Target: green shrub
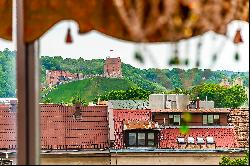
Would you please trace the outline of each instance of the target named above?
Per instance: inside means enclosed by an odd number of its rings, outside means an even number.
[[[230,159],[230,157],[226,156],[224,156],[222,157],[220,163],[219,161],[219,165],[249,165],[249,153],[246,153],[244,157],[242,158]]]

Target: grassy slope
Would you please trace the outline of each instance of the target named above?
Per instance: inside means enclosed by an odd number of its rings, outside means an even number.
[[[100,95],[108,91],[115,90],[124,90],[129,88],[130,87],[136,87],[138,86],[131,82],[126,79],[122,79],[108,78],[110,79],[104,78],[94,78],[90,79],[87,79],[79,81],[72,82],[67,84],[61,85],[47,95],[46,98],[51,98],[52,102],[55,103],[68,102],[70,101],[71,97],[79,93],[81,97],[87,101],[88,102],[92,100],[98,95]]]

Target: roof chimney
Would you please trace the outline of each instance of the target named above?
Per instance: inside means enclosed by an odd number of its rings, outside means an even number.
[[[197,99],[197,103],[196,101],[197,105],[197,109],[201,108],[200,107],[200,101],[198,96]]]

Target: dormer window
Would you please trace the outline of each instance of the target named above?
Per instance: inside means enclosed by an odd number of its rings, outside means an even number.
[[[212,137],[206,137],[206,140],[207,144],[214,144],[215,142],[214,143],[214,138]]]
[[[192,137],[188,137],[187,140],[188,140],[188,144],[194,144],[194,138]]]
[[[205,142],[203,138],[201,137],[197,137],[197,144],[204,144]]]
[[[157,135],[155,131],[149,130],[132,130],[130,131],[126,131],[125,138],[126,138],[125,142],[127,147],[153,147],[157,145]]]
[[[185,138],[181,137],[177,138],[178,145],[179,144],[185,144]]]

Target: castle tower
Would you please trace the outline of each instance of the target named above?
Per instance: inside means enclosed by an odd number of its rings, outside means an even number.
[[[121,65],[121,61],[120,57],[114,58],[107,57],[105,61],[104,70],[104,76],[106,77],[117,78],[122,77]]]

